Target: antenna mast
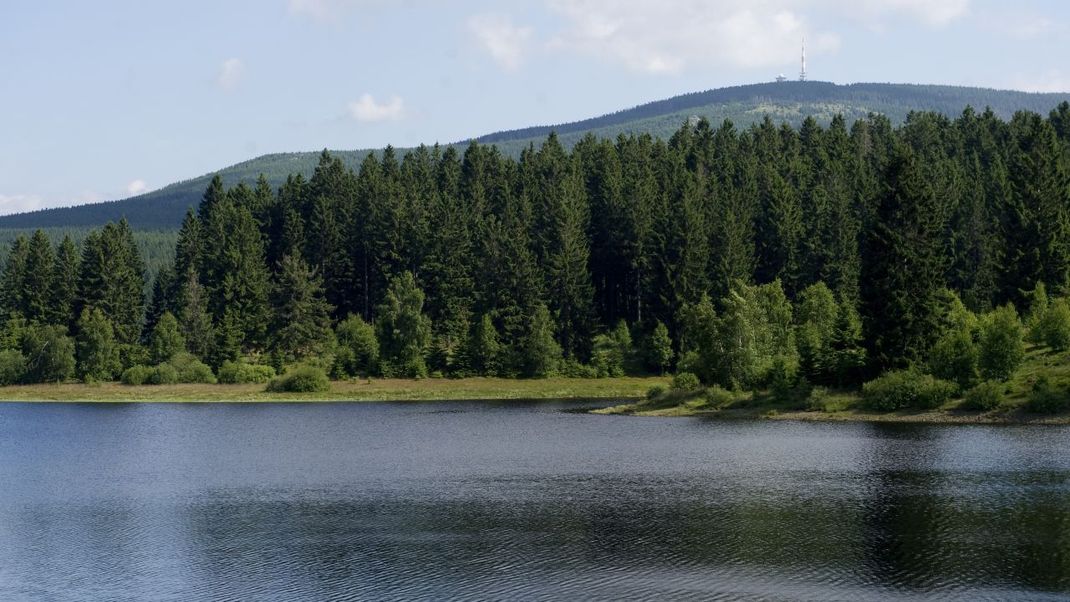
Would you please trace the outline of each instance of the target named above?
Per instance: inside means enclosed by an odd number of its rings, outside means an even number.
[[[799,75],[799,81],[806,81],[807,78],[806,73],[806,65],[805,42],[805,38],[802,39],[801,60],[801,67]]]

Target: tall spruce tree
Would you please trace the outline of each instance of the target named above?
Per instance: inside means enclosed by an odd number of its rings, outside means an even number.
[[[288,256],[282,259],[272,295],[274,313],[271,348],[283,364],[324,356],[331,350],[334,340],[330,317],[332,308],[325,299],[322,278],[301,259]]]
[[[144,264],[129,225],[124,219],[117,224],[109,223],[101,231],[91,233],[84,241],[78,284],[78,292],[75,309],[79,314],[86,309],[99,309],[113,325],[116,339],[120,344],[134,344],[140,339],[144,308]]]
[[[51,294],[49,322],[55,324],[64,324],[71,325],[74,318],[73,313],[74,305],[77,294],[77,284],[80,260],[77,248],[70,236],[65,236],[57,248],[55,270]]]
[[[28,244],[22,294],[24,299],[23,303],[24,317],[31,322],[48,323],[53,316],[52,303],[53,288],[55,284],[55,255],[49,239],[42,230],[38,229],[34,233]]]
[[[921,359],[931,346],[937,333],[938,309],[938,295],[942,287],[942,273],[940,257],[943,225],[938,218],[938,200],[931,172],[939,166],[922,166],[912,149],[900,143],[895,149],[887,174],[887,188],[876,210],[875,223],[867,241],[863,281],[867,336],[876,360],[881,367],[902,366]]]

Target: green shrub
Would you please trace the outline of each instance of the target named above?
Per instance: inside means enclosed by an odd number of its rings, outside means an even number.
[[[979,366],[981,374],[985,379],[1007,381],[1017,370],[1024,359],[1025,353],[1023,338],[1023,327],[1013,306],[1005,305],[995,310],[986,316],[982,326],[979,347]]]
[[[134,365],[124,371],[121,376],[121,382],[126,385],[142,385],[148,382],[152,378],[155,371],[154,368],[143,365]]]
[[[930,409],[938,407],[949,400],[956,393],[956,385],[936,378],[932,376],[908,370],[887,373],[863,385],[862,398],[865,405],[871,409],[879,411],[893,411],[903,409]]]
[[[578,361],[572,358],[568,358],[560,362],[560,375],[569,378],[596,378],[600,376],[595,367],[582,364]]]
[[[179,374],[175,367],[168,363],[164,363],[153,368],[149,376],[147,384],[156,385],[168,385],[180,382]]]
[[[686,373],[699,374],[703,372],[703,363],[702,358],[697,351],[689,351],[682,354],[679,359],[676,368],[678,373]]]
[[[820,411],[818,412],[828,411],[828,403],[830,399],[827,387],[812,387],[806,400],[806,409],[810,411]]]
[[[1040,376],[1034,384],[1027,400],[1026,407],[1030,412],[1052,414],[1065,411],[1070,408],[1070,397],[1065,390],[1060,390],[1044,376]]]
[[[25,374],[26,366],[26,360],[22,353],[16,350],[10,349],[0,351],[0,385],[12,385],[21,382]]]
[[[260,384],[269,382],[276,375],[275,371],[271,366],[252,364],[241,362],[225,361],[219,369],[218,374],[218,382],[228,384]]]
[[[788,362],[783,356],[777,356],[774,359],[768,374],[769,387],[773,397],[780,401],[788,401],[795,398],[796,386],[798,381],[797,374],[797,366]]]
[[[646,399],[649,400],[657,399],[666,393],[666,388],[660,385],[656,385],[649,388],[646,394]]]
[[[960,327],[949,331],[940,338],[930,351],[928,364],[930,372],[936,377],[957,383],[962,390],[968,389],[977,380],[978,366],[978,352],[969,329],[965,327]]]
[[[299,365],[288,368],[281,376],[270,381],[267,387],[267,391],[272,392],[324,392],[329,390],[330,382],[325,372],[320,368],[307,365]]]
[[[347,318],[339,323],[336,328],[337,348],[334,370],[337,375],[345,377],[374,374],[378,371],[379,355],[379,344],[376,338],[374,326],[363,321],[361,317],[351,314]]]
[[[1056,351],[1064,351],[1070,347],[1070,306],[1065,299],[1059,298],[1050,303],[1043,314],[1037,327],[1039,341]]]
[[[217,382],[211,368],[202,362],[194,355],[187,353],[177,353],[168,364],[174,368],[177,374],[177,382],[182,383],[205,384],[213,384]]]
[[[1006,388],[1005,384],[995,381],[984,381],[966,392],[965,396],[960,408],[964,409],[980,411],[989,411],[995,409],[1001,405]]]
[[[731,392],[717,385],[714,385],[706,389],[705,398],[707,404],[712,407],[723,407],[735,401],[735,395]]]
[[[689,391],[694,391],[701,388],[701,384],[698,378],[694,373],[686,372],[681,372],[673,376],[671,387],[674,390]]]

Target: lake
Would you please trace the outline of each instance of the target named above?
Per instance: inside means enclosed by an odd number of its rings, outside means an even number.
[[[1068,599],[1070,593],[1070,427],[884,425],[857,423],[807,423],[597,416],[574,412],[580,403],[483,402],[316,404],[0,404],[0,600],[237,600],[490,599],[899,600]]]

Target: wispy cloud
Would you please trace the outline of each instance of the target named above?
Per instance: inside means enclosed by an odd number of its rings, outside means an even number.
[[[219,68],[216,80],[217,85],[224,91],[233,91],[239,84],[243,76],[245,68],[244,62],[238,58],[230,58],[223,61]]]
[[[873,20],[881,20],[890,15],[912,20],[931,27],[940,27],[945,26],[965,16],[970,10],[970,0],[835,0],[836,9],[842,14],[860,16]]]
[[[637,0],[549,0],[550,8],[563,17],[568,25],[565,30],[551,39],[550,47],[572,52],[577,51],[621,63],[633,70],[654,73],[675,73],[689,67],[715,65],[742,68],[777,66],[793,61],[798,54],[801,37],[806,37],[811,52],[818,54],[837,50],[840,42],[836,33],[816,30],[808,26],[794,6],[801,3],[782,0],[754,3],[743,0],[660,0],[656,3]]]
[[[45,201],[40,196],[32,195],[18,194],[10,195],[0,194],[0,215],[5,215],[30,211],[40,209],[46,206]]]
[[[377,102],[371,94],[365,93],[357,100],[349,103],[348,110],[351,117],[362,122],[371,122],[394,121],[402,119],[405,115],[404,101],[399,97],[394,95],[387,101]]]
[[[1044,72],[1029,74],[1020,74],[1009,82],[1010,88],[1031,92],[1070,92],[1070,73],[1057,69],[1052,69]]]
[[[130,195],[138,195],[148,191],[148,185],[143,179],[135,179],[128,183],[126,187],[126,193]]]
[[[695,67],[722,66],[732,68],[773,67],[795,62],[801,38],[806,37],[808,52],[814,55],[839,51],[841,39],[836,31],[813,25],[811,17],[835,15],[879,29],[890,20],[903,20],[926,27],[944,27],[968,14],[971,0],[766,0],[759,2],[743,0],[546,0],[549,9],[564,18],[565,28],[550,38],[549,47],[571,52],[579,52],[622,64],[633,70],[652,73],[673,73]]]
[[[503,68],[510,71],[516,70],[521,64],[528,49],[534,30],[530,27],[514,25],[508,16],[497,14],[477,14],[468,19],[468,29],[480,46],[488,52],[493,60]]]
[[[372,9],[387,8],[394,8],[407,0],[287,0],[288,11],[291,15],[309,18],[322,23],[331,23],[357,9],[365,11]]]

